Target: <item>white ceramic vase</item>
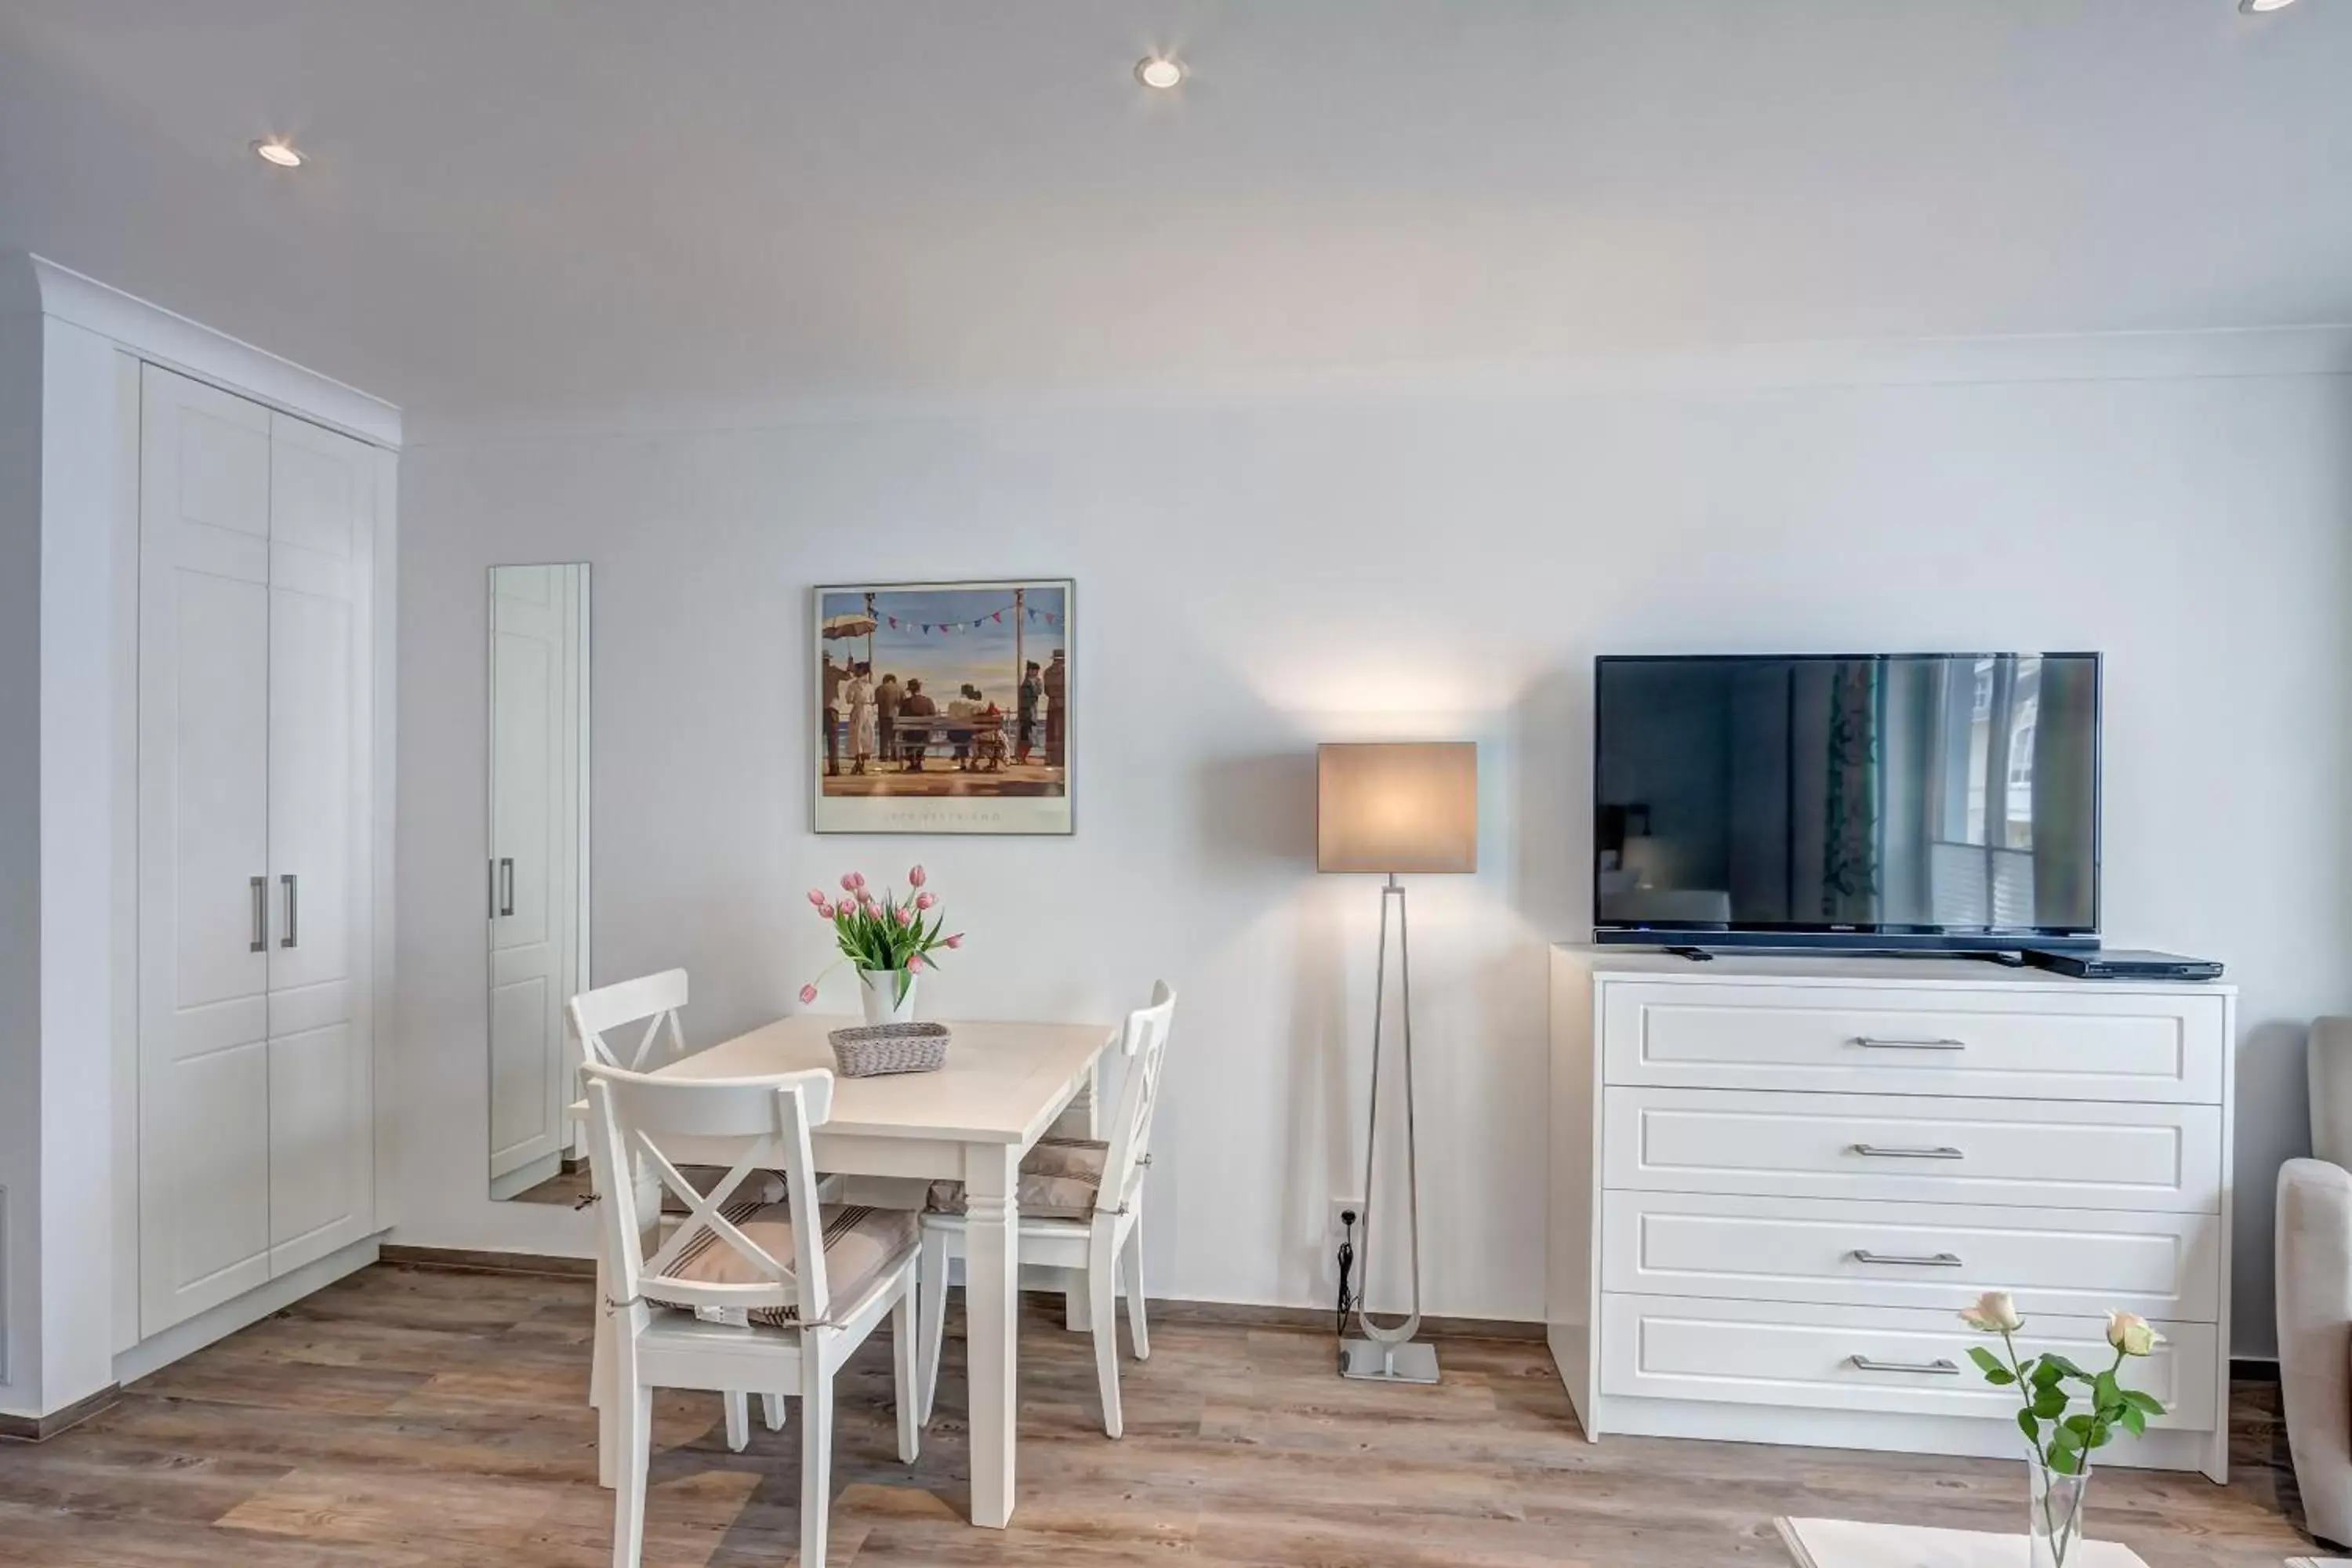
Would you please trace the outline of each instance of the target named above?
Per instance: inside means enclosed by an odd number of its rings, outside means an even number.
[[[919,975],[914,971],[859,969],[863,1016],[868,1026],[915,1022],[917,991]]]

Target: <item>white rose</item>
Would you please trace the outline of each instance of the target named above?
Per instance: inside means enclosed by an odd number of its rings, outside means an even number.
[[[2008,1291],[1995,1290],[1983,1294],[1975,1305],[1958,1313],[1962,1321],[1972,1328],[1983,1332],[2012,1332],[2023,1327],[2023,1320],[2016,1311],[2011,1296]]]
[[[2130,1356],[2147,1356],[2157,1346],[2168,1342],[2139,1315],[2128,1311],[2109,1310],[2106,1338],[2111,1345]]]

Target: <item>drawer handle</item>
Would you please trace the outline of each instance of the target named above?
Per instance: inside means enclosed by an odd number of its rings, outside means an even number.
[[[1958,1268],[1964,1266],[1958,1255],[1941,1251],[1932,1255],[1882,1255],[1864,1248],[1856,1248],[1848,1255],[1853,1262],[1868,1265],[1900,1267]]]
[[[1849,1358],[1850,1364],[1856,1370],[1865,1372],[1939,1375],[1958,1375],[1960,1370],[1953,1361],[1941,1358],[1925,1363],[1882,1362],[1857,1352]]]
[[[1882,1146],[1858,1142],[1850,1146],[1849,1152],[1864,1157],[1914,1159],[1959,1160],[1965,1157],[1962,1150],[1953,1146]]]
[[[1946,1037],[1923,1039],[1859,1037],[1852,1043],[1862,1048],[1957,1051],[1967,1049],[1965,1041]]]

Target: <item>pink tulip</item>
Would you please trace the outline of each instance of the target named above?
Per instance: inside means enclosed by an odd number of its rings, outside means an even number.
[[[915,865],[908,873],[908,882],[911,887],[920,889],[925,885],[927,879],[926,873],[922,866]]]
[[[812,889],[807,895],[809,902],[813,905],[821,907],[826,902],[826,896],[823,889]]]
[[[913,910],[903,906],[896,910],[896,922],[902,928],[911,925],[915,917]]]
[[[853,886],[861,890],[866,887],[866,880],[862,873],[854,872],[850,874]]]
[[[814,1004],[818,995],[818,988],[813,984],[803,985],[799,994],[800,1000],[805,1005]]]
[[[945,939],[943,945],[951,950],[960,948],[964,939],[964,933],[959,932],[950,935]]]
[[[917,971],[924,967],[924,961],[920,953],[913,953],[908,955],[906,966],[909,972]]]
[[[854,892],[857,886],[857,879],[855,873],[849,873],[844,875],[840,879],[840,887],[844,892]]]
[[[929,910],[938,903],[937,896],[927,891],[920,894],[915,901],[915,907],[919,910]]]
[[[829,901],[821,901],[817,906],[817,911],[823,919],[829,921],[835,919],[836,912],[835,905]]]

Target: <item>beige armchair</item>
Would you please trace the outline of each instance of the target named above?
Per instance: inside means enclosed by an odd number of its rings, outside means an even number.
[[[2278,1331],[2283,1400],[2294,1466],[2310,1531],[2325,1541],[2352,1544],[2352,1017],[2317,1019],[2310,1033],[2308,1064],[2314,1157],[2285,1162],[2278,1179],[2275,1243]]]

